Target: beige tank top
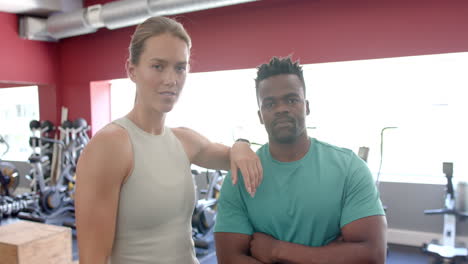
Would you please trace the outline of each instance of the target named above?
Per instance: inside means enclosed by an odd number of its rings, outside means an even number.
[[[127,130],[133,147],[134,163],[133,171],[121,189],[118,211],[115,236],[111,258],[111,264],[153,264],[157,263],[172,264],[191,264],[198,263],[193,246],[191,220],[195,202],[195,188],[190,169],[190,163],[181,143],[168,127],[165,127],[161,135],[153,135],[142,130],[127,118],[121,118],[113,122]]]

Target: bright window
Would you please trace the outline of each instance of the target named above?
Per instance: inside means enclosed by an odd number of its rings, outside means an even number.
[[[372,171],[377,175],[380,158],[380,132],[385,127],[399,127],[384,131],[384,149],[381,173],[382,180],[393,181],[424,182],[446,182],[442,170],[442,162],[454,162],[454,178],[468,180],[468,169],[466,159],[468,125],[465,117],[468,112],[465,93],[468,83],[466,72],[468,65],[468,53],[447,54],[332,63],[309,65],[305,67],[312,113],[310,120],[317,128],[315,135],[325,141],[356,150],[361,146],[369,146],[370,150],[368,162]]]
[[[111,81],[110,99],[111,109],[111,121],[126,115],[132,108],[134,103],[135,95],[135,86],[133,82],[129,79],[117,79]]]
[[[10,147],[8,152],[2,158],[1,156],[6,149],[5,144],[0,144],[0,159],[9,160],[26,161],[31,154],[32,151],[29,145],[29,138],[31,134],[29,127],[29,122],[34,119],[35,120],[39,120],[39,111],[38,90],[38,86],[30,86],[26,87],[4,88],[0,88],[0,133],[8,143]]]
[[[379,170],[381,130],[386,127],[398,127],[394,129],[386,129],[383,134],[384,144],[383,160],[380,174],[383,181],[446,183],[442,171],[442,162],[454,162],[454,178],[468,180],[468,164],[464,152],[468,147],[468,124],[465,116],[468,111],[464,92],[468,86],[468,78],[465,72],[468,67],[468,53],[454,53],[448,54],[381,59],[314,64],[303,66],[307,89],[307,98],[310,103],[311,113],[307,118],[307,125],[315,128],[308,131],[310,135],[326,142],[351,149],[356,152],[362,145],[370,148],[368,163],[372,172],[377,175]],[[267,143],[267,134],[258,120],[254,80],[256,69],[238,70],[190,74],[179,102],[167,118],[167,126],[186,126],[196,130],[214,141],[231,145],[235,138],[244,137],[259,143]],[[112,83],[112,119],[124,115],[132,108],[134,97],[134,85],[128,80],[119,80]],[[117,103],[114,98],[121,98]]]

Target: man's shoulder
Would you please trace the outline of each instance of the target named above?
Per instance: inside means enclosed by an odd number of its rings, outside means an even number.
[[[325,154],[337,156],[348,157],[348,158],[354,155],[353,151],[347,148],[337,146],[311,137],[310,139],[311,141],[311,149],[308,151],[316,151]],[[262,159],[267,157],[269,153],[269,144],[265,142],[256,152],[256,154]]]
[[[318,151],[335,155],[339,155],[348,157],[353,155],[354,153],[353,151],[347,148],[337,146],[320,140],[313,138],[311,138],[312,143],[317,150]]]
[[[257,156],[260,158],[264,158],[269,150],[269,144],[268,142],[264,144],[259,147],[256,151]]]

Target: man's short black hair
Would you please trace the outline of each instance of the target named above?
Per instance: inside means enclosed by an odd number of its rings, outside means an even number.
[[[263,80],[273,76],[284,74],[296,74],[302,83],[304,91],[304,96],[306,91],[305,86],[305,82],[303,76],[302,66],[299,63],[299,61],[292,62],[290,57],[283,58],[273,57],[269,63],[263,64],[257,67],[257,77],[255,80],[257,95],[258,97],[258,89],[259,83]]]

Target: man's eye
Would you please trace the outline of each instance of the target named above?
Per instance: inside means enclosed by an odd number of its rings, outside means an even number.
[[[289,100],[288,98],[288,103],[291,104],[295,104],[299,102],[299,100],[295,98],[290,98]]]
[[[270,102],[271,103],[265,103],[264,106],[266,109],[271,109],[272,108],[274,104]]]
[[[154,68],[158,70],[162,70],[163,69],[162,65],[156,64],[158,65],[152,65],[152,68]]]

